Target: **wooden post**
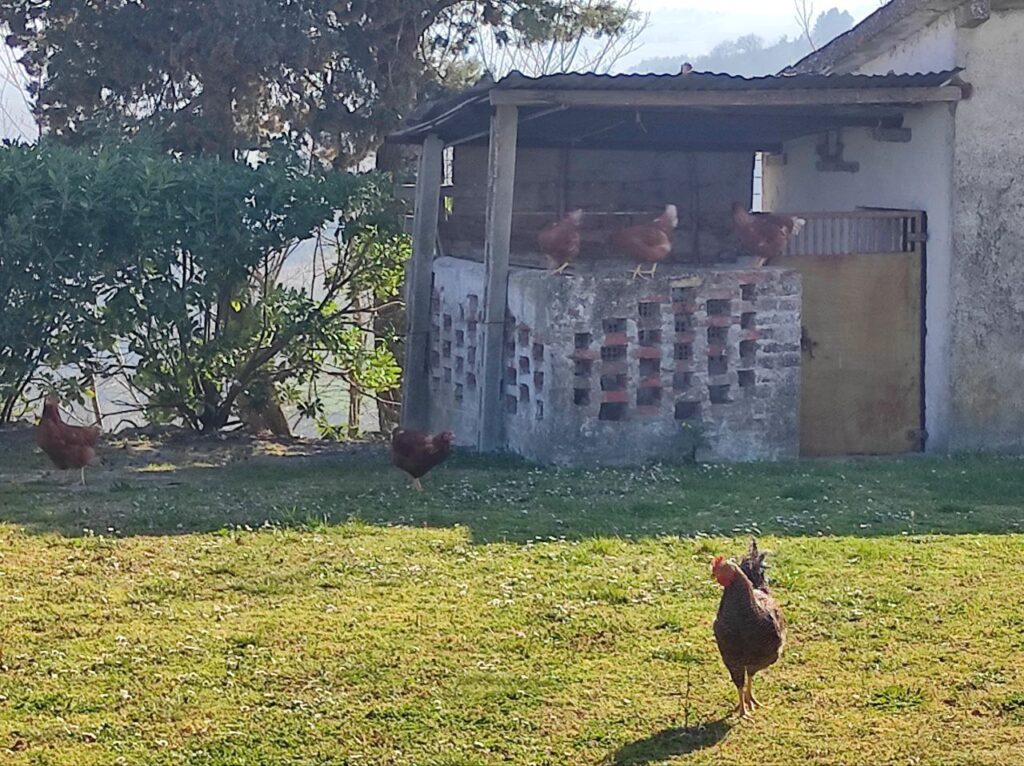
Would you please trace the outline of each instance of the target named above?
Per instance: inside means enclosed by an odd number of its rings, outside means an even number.
[[[484,258],[485,274],[483,348],[480,393],[480,427],[477,446],[484,453],[504,448],[504,335],[506,314],[518,123],[518,109],[514,106],[502,105],[496,107],[491,119]]]
[[[428,365],[430,336],[433,265],[437,235],[444,145],[440,138],[432,134],[426,138],[422,147],[416,185],[412,256],[406,267],[406,321],[407,331],[403,377],[402,424],[405,428],[424,429],[429,427],[429,372]]]

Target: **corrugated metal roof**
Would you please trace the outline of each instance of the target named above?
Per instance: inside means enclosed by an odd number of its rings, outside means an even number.
[[[940,72],[908,74],[866,75],[849,74],[841,75],[807,74],[773,75],[757,77],[746,77],[721,73],[693,72],[686,74],[628,74],[608,75],[588,73],[576,73],[529,77],[514,71],[487,90],[609,90],[654,91],[795,90],[815,90],[934,87],[946,84],[960,69]]]
[[[938,87],[947,84],[960,70],[911,74],[859,75],[791,74],[749,77],[707,72],[693,72],[674,74],[629,74],[607,75],[590,73],[549,75],[530,78],[515,71],[499,81],[483,80],[467,90],[425,105],[409,116],[402,129],[391,137],[398,141],[414,141],[431,131],[446,126],[441,132],[462,133],[485,130],[491,93],[514,91],[595,91],[629,93],[643,92],[774,91],[828,91],[854,89],[906,89]]]

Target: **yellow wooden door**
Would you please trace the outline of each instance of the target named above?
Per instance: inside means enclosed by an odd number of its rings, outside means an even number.
[[[791,255],[779,260],[776,265],[801,272],[803,284],[802,323],[804,328],[801,409],[801,453],[806,456],[902,453],[922,449],[922,255],[918,252],[899,253],[830,255]]]

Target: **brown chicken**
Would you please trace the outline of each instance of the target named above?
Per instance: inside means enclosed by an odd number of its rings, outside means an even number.
[[[737,689],[739,700],[735,711],[746,719],[760,703],[753,696],[752,681],[755,674],[775,663],[782,654],[786,636],[786,625],[781,609],[770,594],[765,574],[764,554],[758,552],[756,541],[752,540],[749,550],[739,566],[719,555],[713,560],[712,575],[724,589],[714,624],[714,633],[721,656]]]
[[[455,436],[451,431],[437,434],[401,429],[396,429],[392,436],[392,463],[412,477],[412,486],[418,491],[424,491],[420,479],[432,469],[447,459]]]
[[[538,246],[541,252],[552,262],[555,274],[560,273],[566,269],[579,255],[581,242],[580,229],[584,213],[581,208],[571,212],[561,220],[547,225],[538,233]]]
[[[35,431],[36,443],[60,470],[80,469],[81,473],[81,485],[85,484],[85,468],[95,457],[100,431],[98,427],[82,427],[69,425],[63,422],[59,410],[59,400],[51,395],[45,401],[41,419]]]
[[[613,248],[629,256],[639,263],[633,273],[633,279],[643,276],[654,276],[658,263],[666,259],[670,254],[674,232],[678,224],[677,207],[669,204],[662,215],[650,222],[629,227],[613,232],[609,237],[609,242]],[[643,265],[650,263],[651,267],[649,272],[642,272]]]
[[[768,213],[751,213],[740,202],[733,202],[732,209],[734,227],[742,245],[757,260],[760,267],[766,265],[783,254],[789,241],[798,235],[806,223],[805,219]]]

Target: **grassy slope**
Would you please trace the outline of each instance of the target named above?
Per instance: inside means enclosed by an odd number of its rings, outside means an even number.
[[[412,496],[378,453],[304,459],[262,458],[232,462],[189,456],[190,468],[174,470],[180,455],[117,454],[86,492],[58,488],[21,442],[0,455],[0,754],[11,764],[268,764],[537,764],[1012,763],[1024,747],[1024,598],[1016,576],[1024,547],[1024,461],[978,458],[582,472],[549,471],[462,458],[427,479],[428,495]],[[722,721],[735,700],[709,631],[719,593],[707,574],[712,554],[741,552],[748,532],[758,532],[774,553],[774,579],[792,628],[788,655],[757,682],[765,708],[753,724]]]

